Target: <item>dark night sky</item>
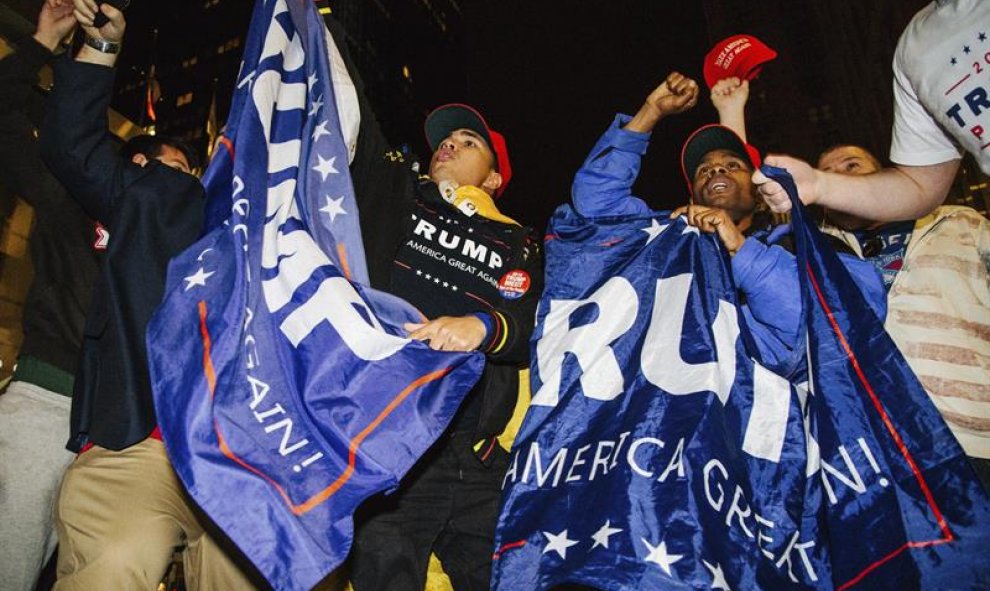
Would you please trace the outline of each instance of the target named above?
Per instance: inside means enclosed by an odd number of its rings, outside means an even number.
[[[713,42],[701,1],[676,3],[669,0],[458,0],[461,12],[460,42],[448,48],[463,62],[463,71],[447,72],[449,61],[414,49],[434,25],[419,4],[405,0],[376,0],[391,13],[392,30],[377,41],[381,49],[413,64],[415,105],[425,115],[428,107],[454,101],[472,103],[508,138],[515,176],[499,207],[524,223],[542,228],[556,206],[567,200],[573,175],[616,111],[634,114],[647,94],[674,68],[699,80],[703,57]],[[235,38],[245,32],[253,0],[224,0],[204,16],[204,0],[134,1],[128,10],[128,33],[118,82],[135,87],[114,101],[117,109],[139,121],[144,87],[142,70],[151,62],[152,28],[162,29],[157,52],[163,95],[160,114],[172,120],[176,96],[190,89],[170,83],[164,63],[175,71],[182,60],[204,50],[208,53],[225,34]],[[750,23],[733,32],[749,32],[772,42],[791,35],[794,47],[776,46],[782,53],[778,63],[767,66],[764,81],[755,82],[753,93],[777,74],[803,72],[806,61],[856,61],[855,49],[830,44],[838,31],[824,31],[824,47],[805,40],[805,23],[771,22],[754,14],[773,14],[787,6],[790,13],[805,14],[823,0],[806,0],[794,6],[785,0],[772,0],[758,10],[740,0],[708,1],[723,29],[741,19]],[[681,205],[687,196],[679,166],[680,144],[694,128],[717,119],[704,88],[700,102],[692,112],[660,122],[634,192],[659,209]],[[877,29],[878,45],[892,45],[908,17],[926,0],[877,0],[869,9],[852,0],[827,0],[835,3],[833,13],[863,19]],[[241,48],[235,49],[219,71],[197,71],[200,86],[209,87],[214,77],[221,88],[232,85]],[[889,76],[889,56],[859,60],[863,71],[876,80]],[[31,21],[41,0],[4,0]],[[829,81],[798,76],[812,90],[807,108],[830,100],[816,97],[814,89]],[[408,140],[426,158],[422,137],[391,138],[398,144]],[[371,8],[360,0],[331,0],[331,5]],[[205,114],[209,92],[195,92],[201,114]],[[400,135],[419,136],[419,121]],[[173,121],[181,130],[200,121]],[[795,150],[789,141],[769,149]],[[856,127],[844,126],[845,138]],[[839,110],[836,117],[857,115]],[[219,104],[221,119],[228,105]]]
[[[461,52],[468,86],[464,89],[461,76],[421,62],[414,70],[418,95],[431,105],[463,101],[479,107],[494,128],[506,134],[515,176],[499,207],[522,222],[542,229],[554,208],[568,199],[572,176],[617,110],[633,114],[646,96],[673,68],[700,79],[701,60],[710,45],[700,2],[678,4],[657,0],[615,0],[605,3],[570,0],[466,0],[460,3],[463,18],[460,47],[450,49]],[[686,196],[678,161],[681,141],[697,126],[714,120],[715,113],[704,99],[693,112],[662,123],[644,166],[636,192],[658,207],[681,204]],[[154,26],[163,30],[158,50],[160,64],[164,53],[182,54],[182,48],[163,44],[171,29],[203,25],[184,22],[178,8],[191,0],[181,0],[172,9],[163,4],[134,2],[128,11],[128,53],[122,60],[124,68],[144,68],[149,47],[148,32]],[[388,39],[389,44],[414,43],[417,33],[397,27],[398,40]],[[421,138],[411,138],[419,150],[426,150]],[[246,23],[225,23],[229,27],[246,27]],[[245,12],[252,3],[243,0]]]
[[[450,47],[464,63],[464,72],[445,72],[440,60],[414,62],[414,86],[420,109],[448,102],[467,102],[479,108],[494,127],[507,136],[515,177],[499,205],[506,213],[527,224],[542,229],[555,207],[567,201],[574,173],[617,111],[633,114],[650,91],[674,69],[700,80],[703,57],[713,43],[701,2],[674,3],[670,0],[612,0],[604,3],[581,0],[459,0],[462,13],[461,44]],[[212,11],[215,22],[190,22],[182,15],[202,10],[202,0],[175,0],[169,3],[135,0],[128,11],[129,27],[122,64],[132,79],[143,80],[139,72],[147,63],[151,28],[178,30],[179,42],[159,43],[159,64],[167,52],[180,56],[193,52],[198,30],[227,31],[234,37],[244,32],[252,0],[224,0],[223,8],[230,12]],[[682,205],[688,196],[679,166],[680,144],[694,128],[717,119],[704,88],[698,106],[689,113],[660,122],[634,192],[658,209]],[[417,37],[400,10],[414,10],[415,4],[380,2],[394,12],[394,32],[382,43],[389,47],[414,46]],[[115,105],[127,114],[140,108],[143,84],[126,97],[128,105]],[[215,74],[223,85],[232,82],[237,67]],[[769,35],[778,24],[760,22],[761,30],[735,31]],[[426,157],[421,137],[406,138]],[[891,23],[893,41],[903,25]],[[38,0],[13,0],[15,4],[37,4]],[[416,27],[432,26],[421,17]],[[164,94],[174,93],[163,80]],[[197,100],[205,100],[207,93],[197,93]],[[890,61],[875,66],[886,70]],[[738,10],[744,4],[728,2]],[[222,117],[227,105],[218,105]],[[770,65],[766,77],[774,76]],[[925,0],[908,0],[918,5]]]
[[[556,206],[567,201],[574,173],[618,110],[633,115],[648,94],[674,69],[698,79],[708,40],[700,3],[677,3],[654,0],[617,0],[605,3],[585,2],[504,0],[498,2],[464,3],[466,59],[468,82],[466,100],[478,106],[494,126],[506,135],[514,165],[514,179],[500,206],[521,221],[542,227]],[[686,195],[679,166],[680,143],[692,129],[716,117],[707,101],[701,101],[692,112],[660,123],[635,191],[657,207],[682,203]]]

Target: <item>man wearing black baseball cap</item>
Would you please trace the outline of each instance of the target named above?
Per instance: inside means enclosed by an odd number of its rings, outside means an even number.
[[[687,223],[706,233],[717,233],[730,257],[733,276],[741,296],[740,312],[745,319],[764,364],[773,365],[789,358],[797,342],[800,310],[796,261],[789,249],[789,228],[783,225],[772,229],[770,215],[756,208],[759,201],[751,176],[760,163],[759,154],[728,127],[710,123],[691,133],[682,148],[681,166],[690,196],[690,203],[673,211],[669,217],[684,216]],[[575,208],[585,216],[644,215],[653,212],[646,202],[630,193],[653,129],[664,117],[685,111],[696,104],[698,85],[675,71],[648,96],[644,104],[634,117],[619,114],[597,144],[575,177],[572,192]],[[883,311],[883,287],[875,271],[864,261],[851,257],[845,262],[876,310]]]
[[[372,287],[400,296],[416,306],[425,315],[422,323],[406,325],[411,337],[439,350],[481,351],[486,357],[485,371],[438,442],[416,463],[393,494],[373,496],[360,507],[355,518],[355,536],[349,564],[350,578],[356,591],[423,591],[431,551],[437,555],[456,589],[488,589],[492,548],[503,476],[509,459],[498,438],[514,413],[519,391],[519,371],[529,362],[529,342],[543,281],[541,242],[527,229],[499,211],[494,200],[504,198],[512,173],[506,141],[475,108],[462,104],[446,104],[429,113],[423,128],[432,153],[427,176],[418,176],[405,154],[390,150],[363,93],[363,85],[354,67],[349,67],[360,107],[360,131],[351,168]],[[338,27],[332,19],[326,19],[332,33]]]
[[[707,232],[717,232],[730,255],[735,255],[743,245],[746,236],[758,229],[765,229],[771,224],[767,215],[757,216],[758,198],[750,176],[759,165],[759,157],[755,150],[746,144],[730,129],[721,125],[711,124],[699,128],[689,136],[682,149],[681,160],[682,171],[691,194],[691,203],[674,211],[671,216],[686,215],[689,223]]]
[[[482,116],[472,107],[462,104],[449,104],[436,109],[429,114],[424,125],[429,147],[434,151],[430,174],[434,181],[443,181],[437,175],[444,176],[442,162],[437,161],[444,140],[455,132],[458,137],[472,136],[482,140],[494,158],[493,170],[501,177],[499,184],[493,191],[496,198],[501,196],[511,177],[511,169],[505,139],[500,133],[490,129]]]
[[[701,127],[690,136],[683,146],[681,160],[682,169],[691,197],[691,205],[677,210],[672,217],[686,213],[689,222],[706,231],[718,231],[730,253],[734,254],[741,247],[744,238],[742,234],[767,227],[769,219],[762,216],[754,221],[757,201],[751,180],[745,176],[759,166],[759,154],[728,127],[712,124]],[[663,118],[681,113],[693,107],[697,103],[698,86],[695,81],[673,71],[648,97],[635,116],[619,114],[595,147],[576,176],[572,190],[575,206],[585,215],[611,215],[652,211],[645,201],[631,195],[631,187],[638,173],[642,155],[646,152],[652,131]]]

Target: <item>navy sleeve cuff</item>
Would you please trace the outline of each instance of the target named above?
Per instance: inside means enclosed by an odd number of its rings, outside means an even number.
[[[480,320],[485,326],[486,331],[486,335],[484,341],[487,342],[492,334],[494,326],[494,322],[490,314],[483,312],[475,312],[471,314]]]

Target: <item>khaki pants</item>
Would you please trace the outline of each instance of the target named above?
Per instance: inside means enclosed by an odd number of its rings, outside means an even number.
[[[255,588],[243,571],[203,528],[203,519],[193,508],[167,458],[162,442],[150,438],[120,452],[95,447],[81,454],[66,471],[55,507],[55,514],[60,544],[55,591],[155,590],[166,570],[175,548],[184,545],[183,559],[186,583],[188,590],[215,590],[230,591]]]

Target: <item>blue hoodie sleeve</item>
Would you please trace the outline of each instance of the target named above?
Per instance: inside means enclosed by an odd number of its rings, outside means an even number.
[[[771,366],[788,361],[797,343],[801,312],[800,287],[798,282],[797,265],[795,256],[780,246],[770,246],[753,237],[748,237],[731,261],[732,269],[737,289],[745,296],[745,302],[741,310],[759,351],[762,364]]]
[[[572,198],[575,207],[580,214],[588,217],[647,214],[652,210],[644,201],[632,195],[632,186],[638,176],[642,157],[648,149],[650,134],[626,130],[621,127],[628,123],[632,117],[624,114],[618,114],[608,129],[600,138],[576,175],[572,187]]]
[[[796,257],[778,245],[768,245],[755,237],[749,237],[731,261],[736,286],[747,299],[741,310],[765,365],[787,361],[798,341],[801,309]],[[840,258],[871,308],[882,322],[886,314],[886,293],[879,273],[871,263],[851,255],[839,254]]]

